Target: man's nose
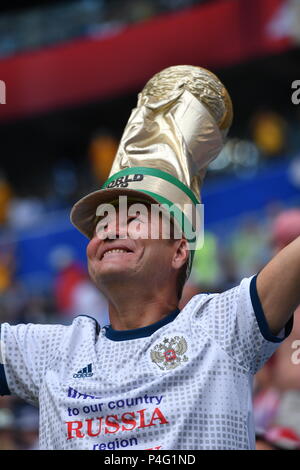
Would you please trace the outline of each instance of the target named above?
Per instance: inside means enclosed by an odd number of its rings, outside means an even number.
[[[107,238],[127,238],[128,234],[128,230],[127,217],[125,220],[121,217],[119,218],[117,214],[116,219],[116,220],[111,221],[108,225],[107,230]]]

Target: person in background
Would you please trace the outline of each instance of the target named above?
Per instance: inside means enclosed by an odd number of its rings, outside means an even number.
[[[265,365],[256,375],[256,392],[254,398],[254,411],[257,433],[257,448],[260,449],[265,446],[269,446],[288,450],[292,448],[299,450],[300,436],[300,352],[300,307],[294,312],[294,325],[291,333]],[[272,228],[271,241],[273,250],[275,254],[288,245],[300,235],[300,209],[294,208],[283,211],[275,217]]]

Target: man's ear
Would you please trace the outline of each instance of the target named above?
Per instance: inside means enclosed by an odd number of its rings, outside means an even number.
[[[175,269],[180,269],[186,262],[188,258],[189,254],[189,248],[187,240],[184,238],[181,239],[176,241],[175,242],[176,251],[174,253],[172,261],[172,267]]]

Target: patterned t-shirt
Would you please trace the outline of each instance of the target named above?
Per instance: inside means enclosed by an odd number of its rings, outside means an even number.
[[[21,324],[16,326],[2,323],[1,334],[2,354],[5,358],[2,392],[8,391],[40,407],[40,449],[135,450],[139,449],[186,450],[209,449],[254,449],[254,428],[252,415],[252,377],[271,355],[291,328],[291,322],[278,338],[269,333],[256,290],[256,277],[242,279],[240,285],[221,294],[202,294],[194,296],[181,312],[177,309],[155,324],[134,330],[116,331],[109,326],[101,328],[94,319],[83,316],[77,317],[70,326]]]

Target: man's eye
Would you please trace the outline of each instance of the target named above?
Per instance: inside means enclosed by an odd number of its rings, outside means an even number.
[[[96,229],[97,232],[102,231],[103,231],[107,230],[108,226],[108,223],[98,223]]]
[[[139,216],[133,216],[129,218],[128,222],[131,223],[132,221],[137,222],[143,222],[142,218]]]

